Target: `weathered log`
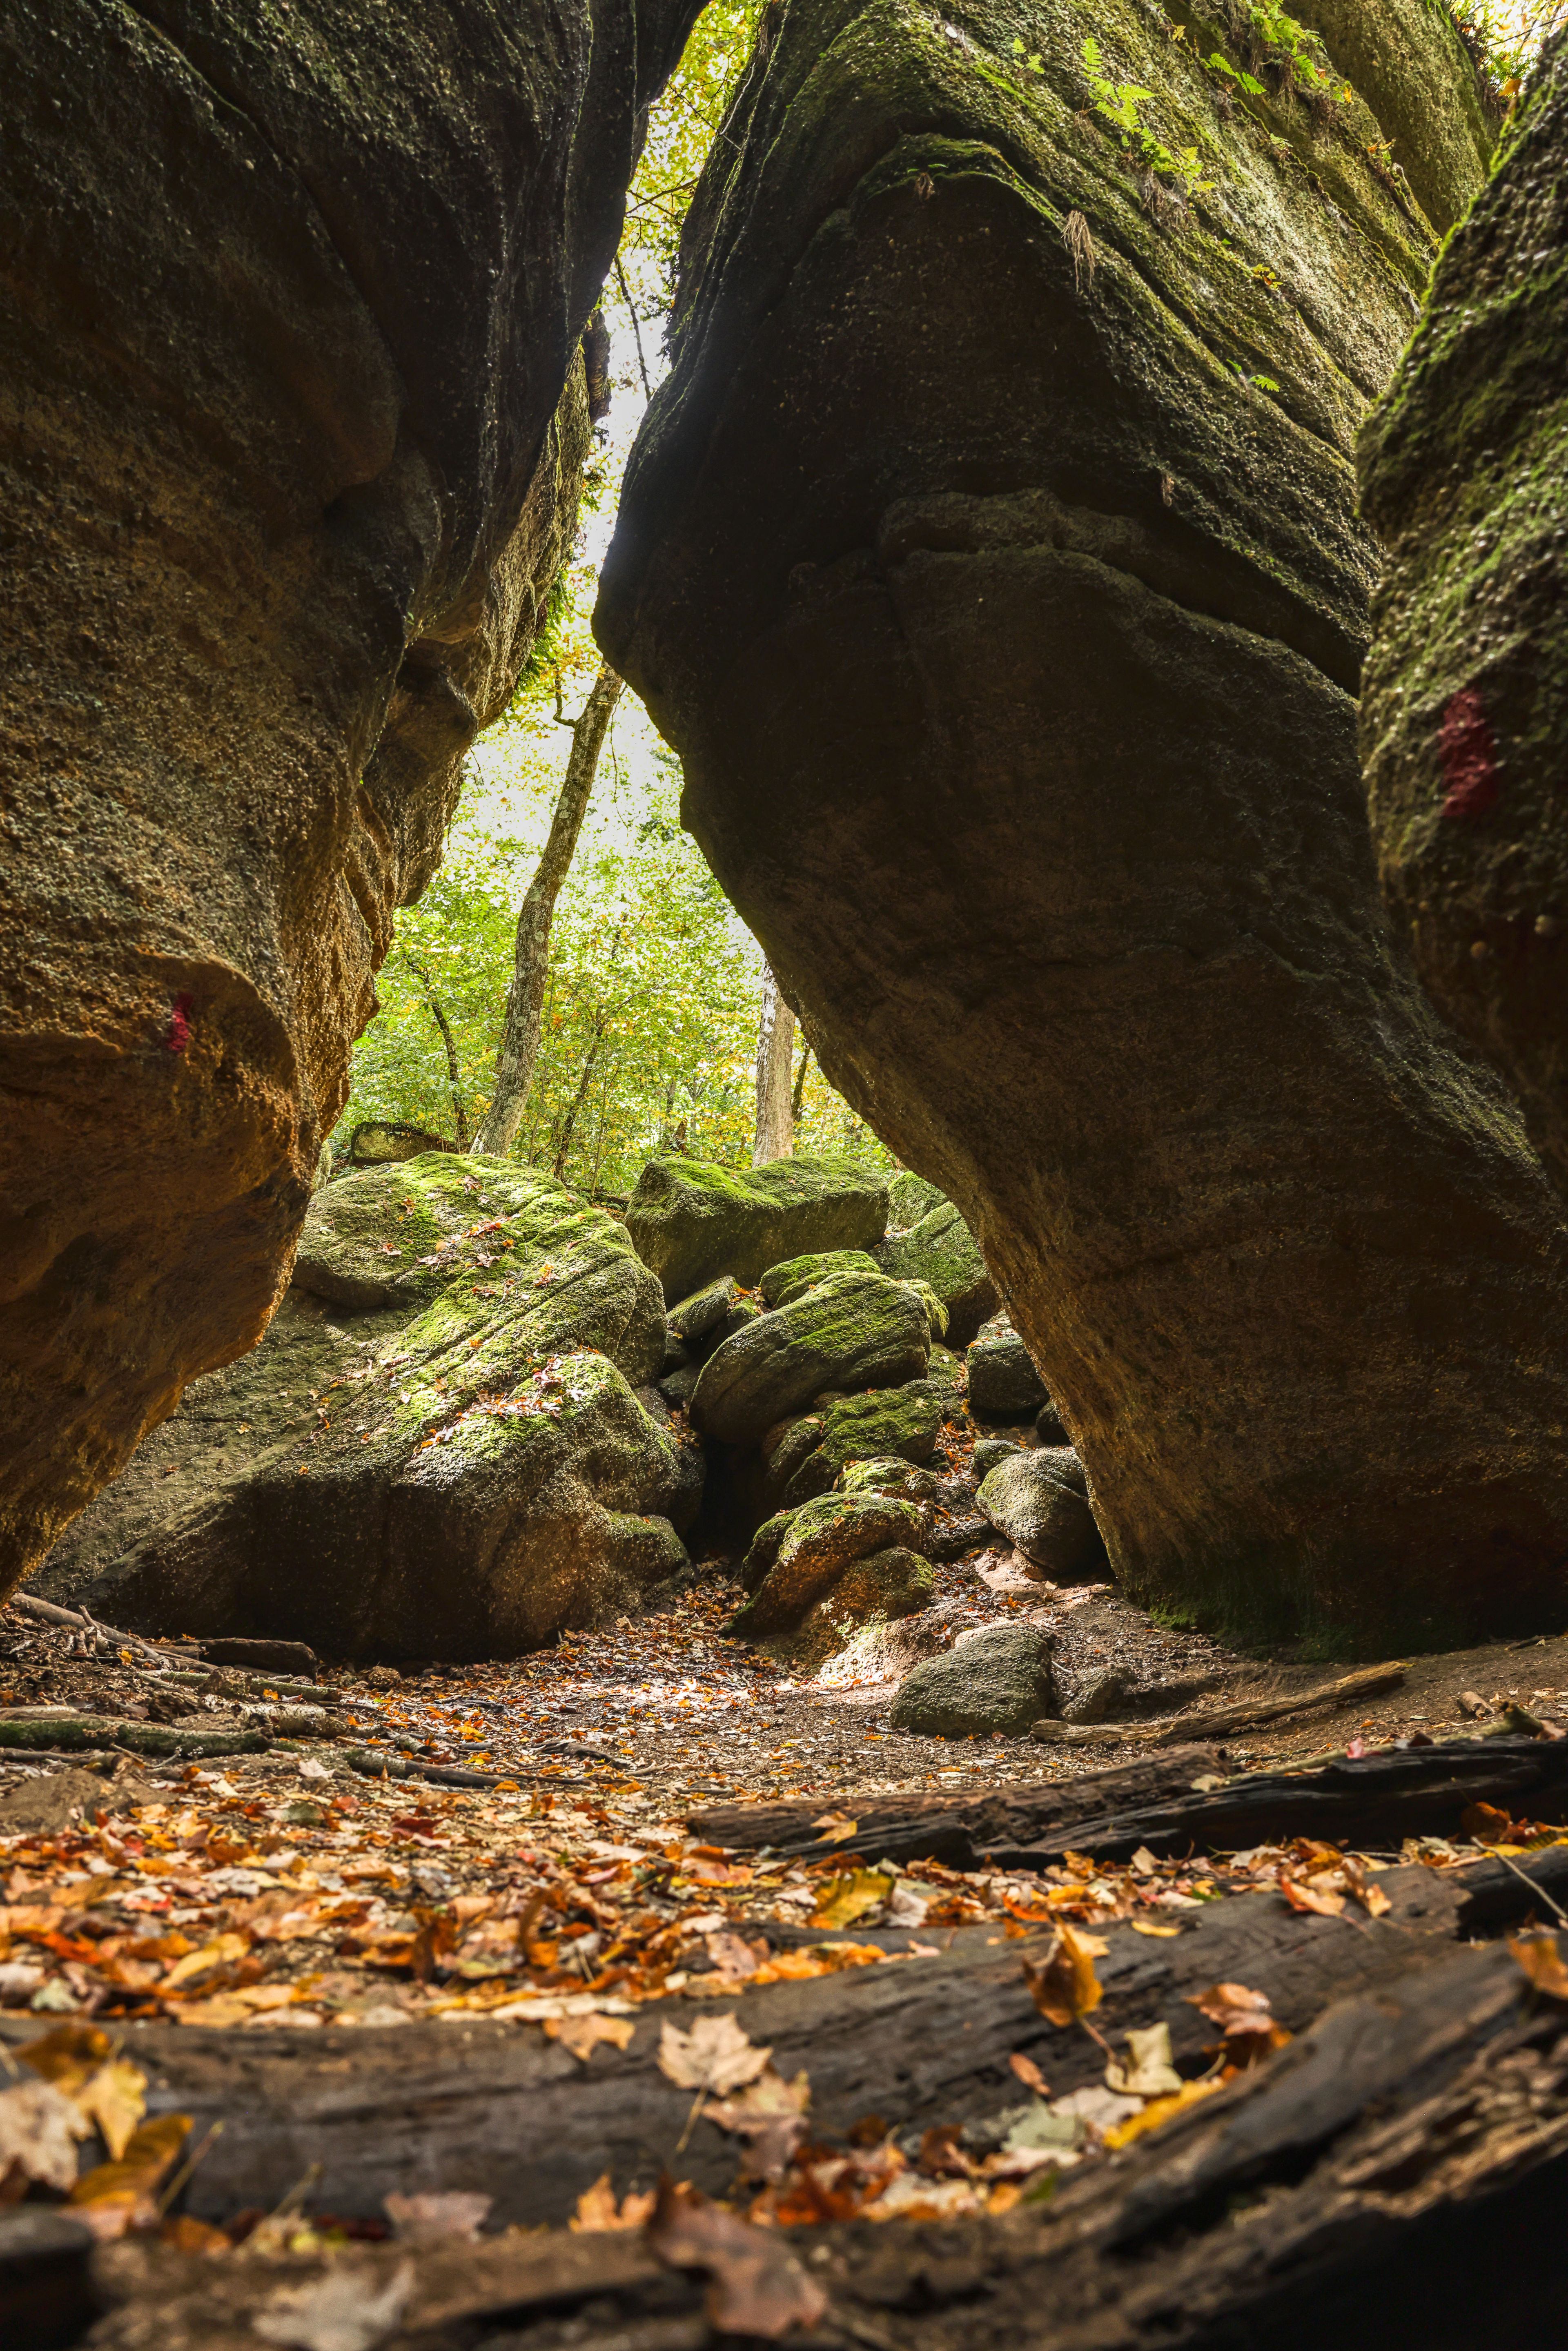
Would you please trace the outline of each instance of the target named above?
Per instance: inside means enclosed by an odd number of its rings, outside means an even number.
[[[220,1667],[231,1667],[255,1672],[297,1674],[313,1682],[317,1677],[319,1662],[315,1650],[305,1643],[287,1640],[221,1638],[201,1642],[199,1651],[204,1661]]]
[[[689,2030],[697,2016],[731,2011],[783,2074],[810,2074],[814,2129],[840,2135],[871,2113],[898,2130],[984,2118],[1019,2103],[1010,2053],[1033,2056],[1058,2095],[1101,2079],[1105,2053],[1086,2032],[1054,2029],[1035,2009],[1019,1962],[1044,1954],[1050,1930],[1017,1938],[979,1927],[954,1932],[940,1954],[737,1991],[731,2000],[665,1999],[640,2011],[626,2050],[600,2045],[584,2065],[536,2026],[460,2017],[385,2032],[359,2028],[253,2032],[130,2024],[126,2046],[151,2076],[150,2110],[189,2113],[200,2131],[225,2123],[191,2187],[191,2210],[208,2218],[273,2202],[314,2163],[323,2167],[314,2197],[326,2210],[374,2216],[386,2190],[472,2189],[493,2196],[497,2220],[531,2225],[565,2219],[579,2195],[608,2168],[621,2186],[652,2187],[681,2140],[692,2101],[657,2069],[664,2025]],[[1386,1985],[1453,1949],[1463,1892],[1455,1876],[1413,1865],[1382,1875],[1392,1910],[1379,1919],[1296,1914],[1272,1891],[1222,1899],[1192,1912],[1157,1914],[1182,1932],[1155,1939],[1125,1924],[1107,1928],[1095,2028],[1113,2044],[1128,2030],[1168,2021],[1176,2064],[1197,2072],[1214,2032],[1186,1998],[1226,1980],[1262,1989],[1286,2028],[1301,2031],[1333,2000]],[[705,2122],[681,2154],[681,2171],[710,2193],[727,2189],[737,2168],[734,2142]],[[37,2027],[4,2027],[14,2043]],[[1520,1886],[1519,1916],[1533,1897]]]
[[[826,2314],[797,2351],[1009,2351],[1046,2342],[1060,2351],[1231,2351],[1258,2343],[1286,2351],[1472,2351],[1479,2341],[1530,2340],[1558,2314],[1562,2266],[1552,2257],[1568,2166],[1568,2043],[1561,2003],[1531,2001],[1508,1952],[1468,1951],[1330,2007],[1291,2046],[1110,2163],[1092,2165],[1009,2217],[793,2232],[790,2245],[828,2295]],[[659,2272],[641,2237],[550,2234],[475,2247],[387,2248],[354,2256],[367,2301],[402,2271],[409,2308],[386,2351],[498,2349],[697,2351],[709,2337],[695,2285]],[[94,2351],[255,2351],[255,2317],[282,2284],[319,2278],[321,2263],[216,2263],[153,2244],[106,2250],[95,2264],[101,2291],[116,2304],[93,2335]]]
[[[1337,1708],[1380,1695],[1403,1684],[1407,1669],[1403,1664],[1364,1667],[1308,1691],[1241,1700],[1177,1715],[1124,1723],[1071,1724],[1046,1719],[1033,1725],[1030,1735],[1037,1743],[1071,1745],[1172,1744],[1200,1739],[1220,1739],[1326,1707]]]
[[[1183,1750],[1073,1781],[976,1796],[924,1797],[860,1809],[854,1846],[870,1859],[933,1857],[956,1867],[1044,1865],[1071,1848],[1111,1857],[1147,1845],[1155,1854],[1242,1848],[1303,1834],[1366,1850],[1397,1849],[1408,1834],[1456,1833],[1462,1810],[1476,1802],[1547,1816],[1568,1802],[1568,1742],[1503,1738],[1458,1740],[1337,1759],[1312,1770],[1248,1772],[1207,1790],[1192,1783],[1224,1769],[1211,1750]],[[810,1800],[786,1804],[717,1807],[689,1815],[691,1828],[716,1843],[790,1852],[828,1850],[810,1825],[820,1808]]]
[[[253,1729],[192,1729],[95,1717],[43,1716],[0,1718],[0,1748],[57,1753],[97,1751],[109,1743],[145,1756],[170,1757],[264,1753],[271,1742],[264,1731]]]

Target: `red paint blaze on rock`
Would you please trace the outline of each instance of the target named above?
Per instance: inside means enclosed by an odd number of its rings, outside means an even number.
[[[170,1025],[165,1040],[166,1050],[172,1053],[183,1054],[187,1049],[190,1040],[191,1020],[193,999],[188,993],[183,993],[175,998],[172,1008]]]
[[[1488,812],[1498,801],[1500,791],[1495,740],[1479,690],[1468,686],[1453,695],[1445,710],[1439,730],[1438,747],[1447,789],[1441,813],[1448,818],[1477,818]]]

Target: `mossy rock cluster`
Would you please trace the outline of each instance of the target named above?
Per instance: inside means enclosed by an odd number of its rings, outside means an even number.
[[[888,1178],[850,1158],[790,1158],[751,1169],[735,1169],[687,1158],[661,1157],[645,1165],[628,1207],[626,1228],[639,1255],[660,1277],[666,1301],[679,1301],[727,1272],[744,1287],[753,1286],[768,1268],[805,1253],[866,1249],[882,1238],[886,1223]]]
[[[435,1155],[346,1177],[319,1193],[304,1230],[297,1283],[266,1343],[230,1372],[193,1385],[181,1411],[151,1443],[133,1493],[98,1526],[91,1511],[43,1572],[41,1591],[91,1598],[110,1619],[148,1629],[304,1637],[327,1655],[455,1657],[513,1655],[623,1609],[686,1563],[674,1516],[688,1526],[702,1489],[690,1444],[638,1399],[664,1353],[664,1321],[658,1284],[613,1219],[550,1179],[504,1162]],[[230,1476],[193,1481],[181,1471],[207,1454],[214,1426],[237,1455]],[[260,1424],[269,1441],[256,1450],[241,1442]]]

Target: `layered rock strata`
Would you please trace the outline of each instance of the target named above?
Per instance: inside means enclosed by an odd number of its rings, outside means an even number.
[[[1568,1187],[1568,34],[1558,35],[1521,106],[1496,173],[1446,250],[1405,363],[1361,438],[1362,501],[1389,547],[1362,709],[1362,741],[1383,890],[1423,979],[1444,1012],[1501,1072],[1522,1102],[1531,1134],[1563,1186]]]
[[[578,347],[613,247],[649,106],[680,47],[693,0],[633,0],[610,10],[442,0],[295,0],[290,9],[225,9],[212,0],[16,0],[0,26],[6,135],[0,142],[0,508],[5,514],[4,908],[0,963],[0,1593],[8,1590],[196,1375],[254,1344],[278,1295],[398,904],[417,897],[437,862],[467,744],[508,700],[571,528],[594,398]]]
[[[1558,1619],[1568,1553],[1568,1249],[1546,1179],[1499,1090],[1451,1050],[1385,929],[1358,774],[1354,704],[1377,551],[1354,511],[1352,445],[1415,319],[1437,237],[1482,182],[1485,140],[1474,77],[1445,13],[1418,0],[1340,0],[1297,16],[1201,6],[1179,27],[1127,0],[1094,11],[965,0],[941,15],[882,0],[794,0],[753,60],[690,215],[668,377],[634,451],[600,607],[599,637],[685,761],[685,817],[804,1019],[833,1084],[961,1209],[1085,1465],[1113,1567],[1138,1599],[1260,1630],[1319,1629],[1368,1646]]]

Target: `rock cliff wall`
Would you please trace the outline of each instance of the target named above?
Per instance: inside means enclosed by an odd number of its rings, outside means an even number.
[[[1354,436],[1412,329],[1437,236],[1481,184],[1486,138],[1474,78],[1444,12],[1417,0],[1253,10],[970,0],[939,13],[896,0],[795,0],[769,19],[689,220],[673,367],[634,452],[599,613],[600,639],[684,757],[686,820],[804,1017],[834,1084],[963,1210],[1081,1453],[1114,1566],[1139,1598],[1260,1630],[1314,1632],[1343,1642],[1430,1641],[1561,1612],[1568,1538],[1564,1234],[1511,1106],[1449,1048],[1384,927],[1358,769],[1354,705],[1377,552],[1354,506]]]
[[[0,936],[0,1593],[6,1591],[177,1399],[183,1384],[255,1343],[286,1280],[321,1140],[345,1100],[349,1045],[370,1014],[394,907],[419,895],[437,861],[467,743],[508,699],[571,527],[590,423],[578,343],[612,255],[647,113],[695,12],[692,1],[306,0],[238,11],[209,0],[16,0],[0,23],[0,510],[5,515],[4,915]]]

